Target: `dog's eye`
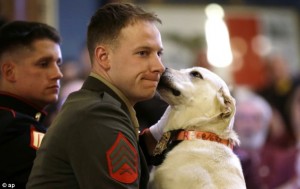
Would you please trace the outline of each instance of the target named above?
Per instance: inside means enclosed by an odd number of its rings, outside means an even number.
[[[197,71],[193,71],[189,74],[193,77],[197,77],[201,79],[203,79],[203,76]]]

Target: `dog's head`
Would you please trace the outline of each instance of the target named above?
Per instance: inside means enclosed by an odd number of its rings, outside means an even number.
[[[228,87],[224,81],[219,76],[204,68],[198,67],[193,67],[193,68],[177,70],[167,69],[161,77],[158,87],[158,91],[161,96],[170,106],[168,121],[163,131],[178,130],[178,129],[195,130],[211,132],[219,135],[220,137],[229,138],[232,132],[233,124],[233,120],[235,112],[235,100],[231,95]]]

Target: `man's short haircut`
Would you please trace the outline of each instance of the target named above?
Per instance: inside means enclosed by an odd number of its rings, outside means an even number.
[[[140,7],[136,5],[129,3],[109,3],[98,9],[92,17],[88,26],[87,37],[87,45],[91,59],[94,54],[94,50],[97,45],[101,43],[104,44],[113,44],[118,38],[121,30],[130,24],[141,20],[142,21],[156,22],[161,23],[161,20],[153,13],[147,12]]]
[[[30,47],[34,41],[43,39],[47,39],[51,40],[56,43],[59,44],[61,43],[61,39],[59,34],[57,30],[55,28],[43,23],[36,22],[22,21],[13,21],[3,25],[0,29],[0,57],[6,52],[12,51],[20,47]]]

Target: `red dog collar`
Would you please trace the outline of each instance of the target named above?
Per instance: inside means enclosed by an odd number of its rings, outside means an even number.
[[[177,136],[175,140],[192,140],[199,139],[213,141],[224,144],[225,145],[232,149],[233,149],[233,145],[231,140],[229,139],[222,139],[217,135],[213,133],[208,132],[194,131],[180,131]]]

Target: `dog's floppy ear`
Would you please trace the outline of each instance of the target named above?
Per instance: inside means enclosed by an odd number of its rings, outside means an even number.
[[[217,97],[221,105],[221,112],[220,116],[222,119],[226,119],[232,117],[235,113],[235,101],[233,97],[225,93],[223,87],[219,89],[218,93],[218,97]]]

